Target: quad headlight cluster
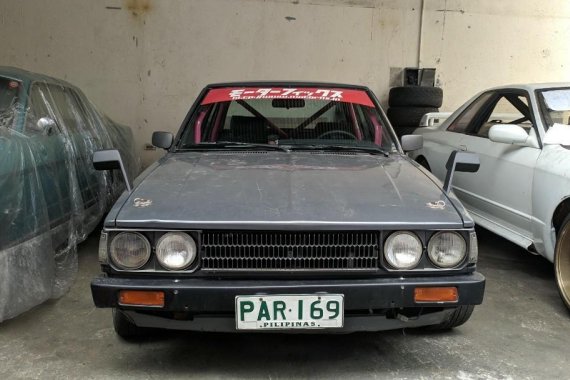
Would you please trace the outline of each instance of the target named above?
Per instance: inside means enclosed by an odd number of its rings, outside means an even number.
[[[422,242],[416,234],[410,231],[399,231],[393,233],[386,239],[384,247],[384,256],[386,261],[392,268],[402,270],[409,270],[415,268],[419,263],[422,257],[423,249]],[[444,231],[435,233],[430,239],[427,248],[428,257],[435,266],[441,268],[453,268],[459,265],[464,260],[467,253],[467,245],[464,238],[458,232]]]
[[[152,250],[150,243],[144,235],[136,232],[121,232],[112,239],[109,248],[111,261],[119,268],[125,270],[134,270],[142,268],[150,259]],[[183,270],[192,264],[196,258],[197,254],[197,248],[194,239],[186,233],[182,232],[169,232],[160,237],[157,242],[155,252],[158,263],[167,270]]]

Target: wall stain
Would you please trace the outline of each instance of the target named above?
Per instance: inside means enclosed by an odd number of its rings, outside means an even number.
[[[151,0],[125,0],[125,8],[130,12],[132,16],[137,17],[142,16],[148,13],[152,10]]]
[[[284,18],[288,21],[295,21],[296,19],[296,18],[291,16],[287,16]]]

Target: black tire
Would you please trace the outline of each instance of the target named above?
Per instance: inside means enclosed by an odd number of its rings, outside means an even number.
[[[434,112],[438,112],[438,109],[433,107],[390,107],[387,111],[388,118],[395,129],[406,127],[411,127],[418,128],[422,117],[427,113]]]
[[[437,108],[441,107],[443,98],[443,92],[441,88],[428,86],[406,86],[402,87],[395,87],[390,89],[389,96],[389,107],[432,107]]]
[[[555,263],[555,274],[556,282],[560,296],[568,309],[570,309],[570,232],[570,214],[563,222],[560,228],[557,232],[557,239],[556,243],[554,265]]]
[[[431,331],[437,331],[448,330],[459,326],[467,322],[471,316],[474,310],[474,305],[464,305],[456,308],[450,316],[449,319],[437,325],[428,326],[424,329]]]
[[[120,310],[115,308],[112,310],[113,316],[113,324],[115,332],[122,338],[126,340],[130,340],[138,338],[146,335],[146,329],[137,326]]]

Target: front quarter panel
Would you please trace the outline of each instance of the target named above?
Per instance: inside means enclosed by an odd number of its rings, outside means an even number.
[[[570,196],[570,150],[559,145],[545,145],[539,158],[536,166],[532,192],[533,216],[532,225],[535,242],[536,250],[550,261],[554,261],[554,251],[556,240],[554,229],[552,223],[553,214],[559,204],[564,200]]]

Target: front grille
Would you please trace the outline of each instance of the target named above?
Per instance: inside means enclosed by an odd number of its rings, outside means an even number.
[[[241,232],[207,231],[202,234],[202,270],[209,271],[325,271],[352,270],[376,270],[378,266],[380,242],[380,233],[375,231],[356,232],[261,232],[245,231]]]

